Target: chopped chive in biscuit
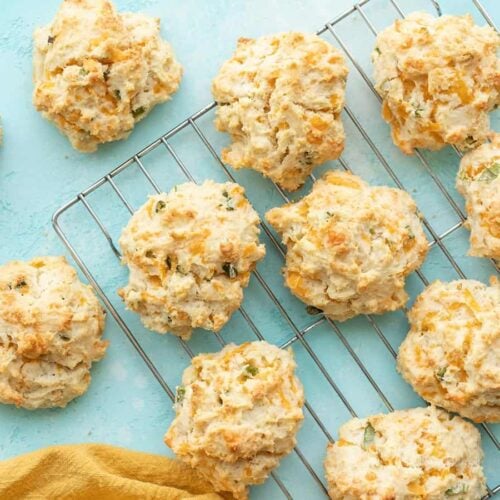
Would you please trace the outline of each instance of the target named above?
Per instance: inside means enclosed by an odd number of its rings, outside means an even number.
[[[365,428],[363,435],[363,448],[366,449],[372,444],[375,438],[375,430],[373,426],[372,426],[370,422],[369,421],[367,425]]]
[[[191,182],[176,186],[170,193],[154,195],[134,214],[123,231],[119,241],[123,256],[122,261],[129,266],[130,275],[129,284],[118,291],[128,309],[138,312],[145,327],[159,333],[171,333],[185,339],[189,338],[194,327],[218,332],[241,304],[245,287],[256,264],[265,255],[265,246],[259,243],[259,217],[246,198],[242,187],[234,183],[217,183],[206,180],[201,186]],[[229,211],[219,207],[221,199],[234,204],[234,209]]]

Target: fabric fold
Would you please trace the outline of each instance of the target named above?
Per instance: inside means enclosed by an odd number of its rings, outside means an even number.
[[[209,484],[198,476],[194,470],[175,460],[165,457],[102,444],[81,444],[49,447],[0,462],[0,499],[51,499],[134,500],[138,499],[179,500],[184,499],[207,500],[221,500],[223,497],[215,493]]]

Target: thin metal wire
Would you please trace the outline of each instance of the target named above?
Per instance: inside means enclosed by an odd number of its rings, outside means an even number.
[[[488,24],[492,27],[497,31],[499,31],[497,26],[496,25],[493,21],[491,17],[487,12],[485,8],[484,8],[479,0],[473,0],[474,4]]]
[[[88,280],[95,289],[104,304],[160,384],[173,402],[175,395],[104,292],[62,229],[60,222],[61,216],[71,208],[79,203],[83,205],[103,234],[116,257],[120,259],[120,253],[113,241],[108,230],[88,201],[86,197],[107,183],[123,204],[129,213],[133,214],[133,208],[114,181],[114,177],[134,164],[158,194],[161,188],[143,165],[141,159],[162,144],[187,178],[195,182],[194,177],[168,141],[182,130],[191,127],[212,156],[222,168],[230,180],[235,181],[234,176],[224,164],[206,137],[195,122],[214,108],[217,103],[211,103],[179,124],[164,135],[143,149],[85,190],[58,210],[53,217],[53,225],[57,233]],[[254,275],[292,330],[294,335],[280,347],[285,348],[297,341],[300,342],[351,415],[356,416],[356,413],[343,393],[334,381],[310,345],[306,338],[318,326],[326,323],[335,333],[383,403],[391,411],[393,407],[368,370],[335,323],[322,316],[304,328],[298,328],[260,273],[255,270]],[[443,239],[462,227],[465,216],[421,153],[417,150],[416,155],[440,190],[459,217],[459,222],[439,235],[435,233],[430,224],[424,221],[433,239],[429,246],[438,245],[445,255],[454,269],[463,278],[465,275],[447,249]],[[358,13],[373,34],[377,34],[376,29],[361,7],[373,0],[363,0],[325,25],[317,34],[328,32],[332,35],[376,97],[380,99],[370,79],[335,31],[334,26],[354,13]],[[350,109],[346,107],[346,113],[396,184],[403,187],[387,161],[378,149]],[[372,315],[366,317],[391,355],[395,357],[396,353]],[[325,486],[301,451],[296,447],[295,452],[309,473],[315,480],[325,493]],[[332,436],[310,404],[306,400],[305,407],[328,440],[333,441]],[[286,255],[283,246],[266,224],[262,223],[262,228],[283,259]],[[240,313],[258,339],[264,340],[264,337],[244,308],[240,308]],[[496,29],[491,18],[478,0],[473,0],[475,5],[489,24]],[[274,472],[273,477],[286,498],[293,497]],[[180,345],[191,358],[193,353],[188,344],[180,339]],[[396,0],[389,0],[400,16],[405,17],[403,12]],[[500,484],[492,489],[488,489],[488,495],[484,498],[490,498],[500,491]],[[485,425],[484,429],[498,448],[498,442],[489,428]],[[279,187],[275,186],[284,201],[288,201],[288,197]],[[225,345],[223,338],[216,333],[216,338],[221,346]],[[343,168],[350,169],[345,161],[341,157],[339,161]],[[419,276],[424,284],[429,283],[420,271]],[[429,0],[434,4],[440,16],[439,4],[434,0]]]
[[[151,360],[124,321],[114,307],[111,302],[98,283],[86,265],[72,245],[62,229],[60,225],[59,220],[62,215],[71,206],[75,204],[71,202],[57,210],[52,219],[53,227],[60,238],[85,276],[117,323],[139,354],[156,379],[172,401],[174,402],[175,394],[163,378]]]
[[[122,202],[126,207],[130,214],[133,214],[134,211],[132,207],[126,199],[118,188],[111,176],[107,175],[106,179]]]
[[[78,195],[79,199],[88,211],[103,233],[115,255],[119,259],[121,259],[121,254],[115,245],[108,231],[97,215],[89,204],[86,199],[84,195]]]
[[[431,1],[435,8],[437,12],[438,16],[440,16],[442,15],[442,11],[439,2],[436,0],[431,0]]]

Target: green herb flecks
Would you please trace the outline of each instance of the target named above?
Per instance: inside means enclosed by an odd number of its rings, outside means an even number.
[[[234,202],[233,198],[229,195],[228,191],[224,190],[222,193],[223,197],[225,198],[225,202],[224,205],[227,211],[233,211],[234,209]]]
[[[222,268],[224,272],[228,277],[232,279],[236,278],[238,274],[237,270],[232,263],[224,263],[222,267]]]
[[[141,106],[137,108],[133,110],[132,109],[132,114],[134,118],[136,118],[140,116],[145,112],[145,108],[142,106]]]
[[[306,312],[311,315],[317,315],[322,313],[323,311],[320,309],[310,305],[306,307]]]
[[[154,252],[151,250],[147,250],[145,253],[146,258],[154,258],[155,256]]]
[[[365,427],[363,439],[363,446],[362,444],[363,449],[367,449],[374,441],[375,437],[375,430],[371,423],[367,423],[369,424]]]
[[[259,370],[256,366],[248,364],[245,368],[245,375],[249,376],[254,377],[258,374]]]
[[[164,209],[165,209],[166,205],[166,204],[163,200],[159,200],[156,204],[155,209],[155,213],[158,213]]]
[[[481,175],[476,179],[479,181],[488,183],[494,181],[500,174],[500,163],[495,163],[495,164],[488,168],[484,169],[481,173]]]
[[[410,226],[411,225],[406,225],[405,228],[408,234],[408,238],[411,239],[415,239],[415,235],[412,230]]]
[[[470,148],[472,148],[477,142],[477,138],[476,140],[473,136],[469,135],[470,136],[467,136],[465,140],[465,144]]]
[[[458,484],[453,487],[446,490],[445,493],[446,496],[453,496],[463,494],[467,492],[469,488],[466,484]]]
[[[8,289],[11,290],[15,289],[16,290],[20,290],[25,287],[27,286],[27,284],[25,280],[22,280],[15,282],[15,284],[10,283],[6,285]]]
[[[49,44],[53,44],[56,38],[55,36],[49,35],[48,38],[47,43]]]
[[[175,402],[177,403],[181,403],[183,400],[185,396],[186,392],[186,390],[184,386],[178,386],[176,390]]]
[[[89,74],[89,71],[82,67],[82,69],[81,67],[79,73],[81,76],[85,76]]]
[[[467,174],[467,173],[464,169],[463,171],[459,171],[458,178],[461,180],[470,181],[471,179]]]
[[[299,161],[303,165],[309,167],[314,165],[315,157],[314,153],[310,151],[307,151],[303,152],[301,157]]]
[[[435,376],[439,381],[443,381],[447,370],[447,366],[443,366],[445,367],[442,367],[436,371]]]
[[[374,49],[376,53],[380,54],[379,55],[381,54],[381,50],[377,47],[374,48],[376,49]]]
[[[422,117],[422,113],[424,110],[424,108],[420,107],[416,107],[414,111],[414,113],[415,117],[420,118]]]
[[[170,256],[167,256],[165,261],[167,266],[168,270],[171,270],[172,269],[172,265],[171,258]]]
[[[117,100],[121,100],[121,93],[119,89],[115,89],[117,90],[114,90],[114,95]]]

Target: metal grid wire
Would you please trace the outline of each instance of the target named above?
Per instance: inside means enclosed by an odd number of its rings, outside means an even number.
[[[132,167],[145,177],[151,188],[157,193],[163,192],[141,160],[157,148],[164,147],[188,181],[197,182],[169,141],[183,130],[188,130],[196,141],[201,141],[206,151],[223,170],[229,180],[236,182],[231,172],[224,164],[196,121],[217,107],[213,102],[188,118],[83,191],[54,214],[53,221],[54,228],[74,259],[109,311],[171,400],[175,400],[175,394],[101,287],[78,252],[65,234],[60,223],[61,216],[74,206],[83,206],[103,234],[116,257],[121,257],[108,229],[89,202],[88,196],[105,185],[109,185],[131,215],[134,211],[132,205],[114,180],[117,175]],[[303,347],[352,417],[357,417],[356,413],[348,399],[327,370],[308,340],[308,333],[323,324],[329,327],[345,348],[387,409],[392,412],[393,406],[337,324],[323,315],[302,329],[298,326],[259,271],[255,269],[254,276],[294,334],[280,347],[285,348],[297,342]],[[423,222],[431,237],[430,248],[437,245],[460,278],[467,277],[442,240],[463,226],[465,215],[421,152],[416,150],[415,155],[460,220],[440,234],[435,231],[428,220],[424,218]],[[329,34],[342,50],[376,98],[381,100],[368,76],[338,33],[337,28],[340,23],[357,13],[374,36],[378,33],[363,7],[375,0],[363,0],[330,22],[326,23],[316,34]],[[349,119],[359,132],[383,168],[398,187],[404,190],[404,185],[349,106],[343,108]],[[300,449],[296,447],[294,452],[322,491],[327,494],[324,483]],[[367,320],[392,357],[396,358],[396,352],[379,325],[375,317],[367,316]],[[333,437],[310,403],[306,401],[305,407],[328,441],[333,442]],[[264,340],[264,336],[248,312],[242,306],[239,311],[257,339]],[[264,222],[260,225],[283,259],[285,253],[280,243]],[[498,31],[492,19],[479,0],[473,0],[477,9],[488,24]],[[272,477],[286,498],[293,498],[292,494],[274,472]],[[493,432],[486,424],[482,428],[498,452],[500,445]],[[388,4],[394,9],[394,15],[403,18],[405,14],[396,0],[388,0]],[[488,487],[488,495],[484,498],[491,498],[500,492],[500,485]],[[191,358],[194,354],[189,345],[179,338],[180,346]],[[417,274],[424,286],[430,283],[420,269]],[[275,184],[276,189],[285,202],[290,201],[286,194]],[[226,343],[220,334],[214,333],[216,340],[222,347]],[[430,0],[438,15],[441,15],[441,9],[437,1]],[[338,160],[343,169],[350,170],[347,162],[342,157]],[[494,269],[498,272],[498,266],[491,260]],[[456,155],[461,156],[460,152],[455,148]]]

